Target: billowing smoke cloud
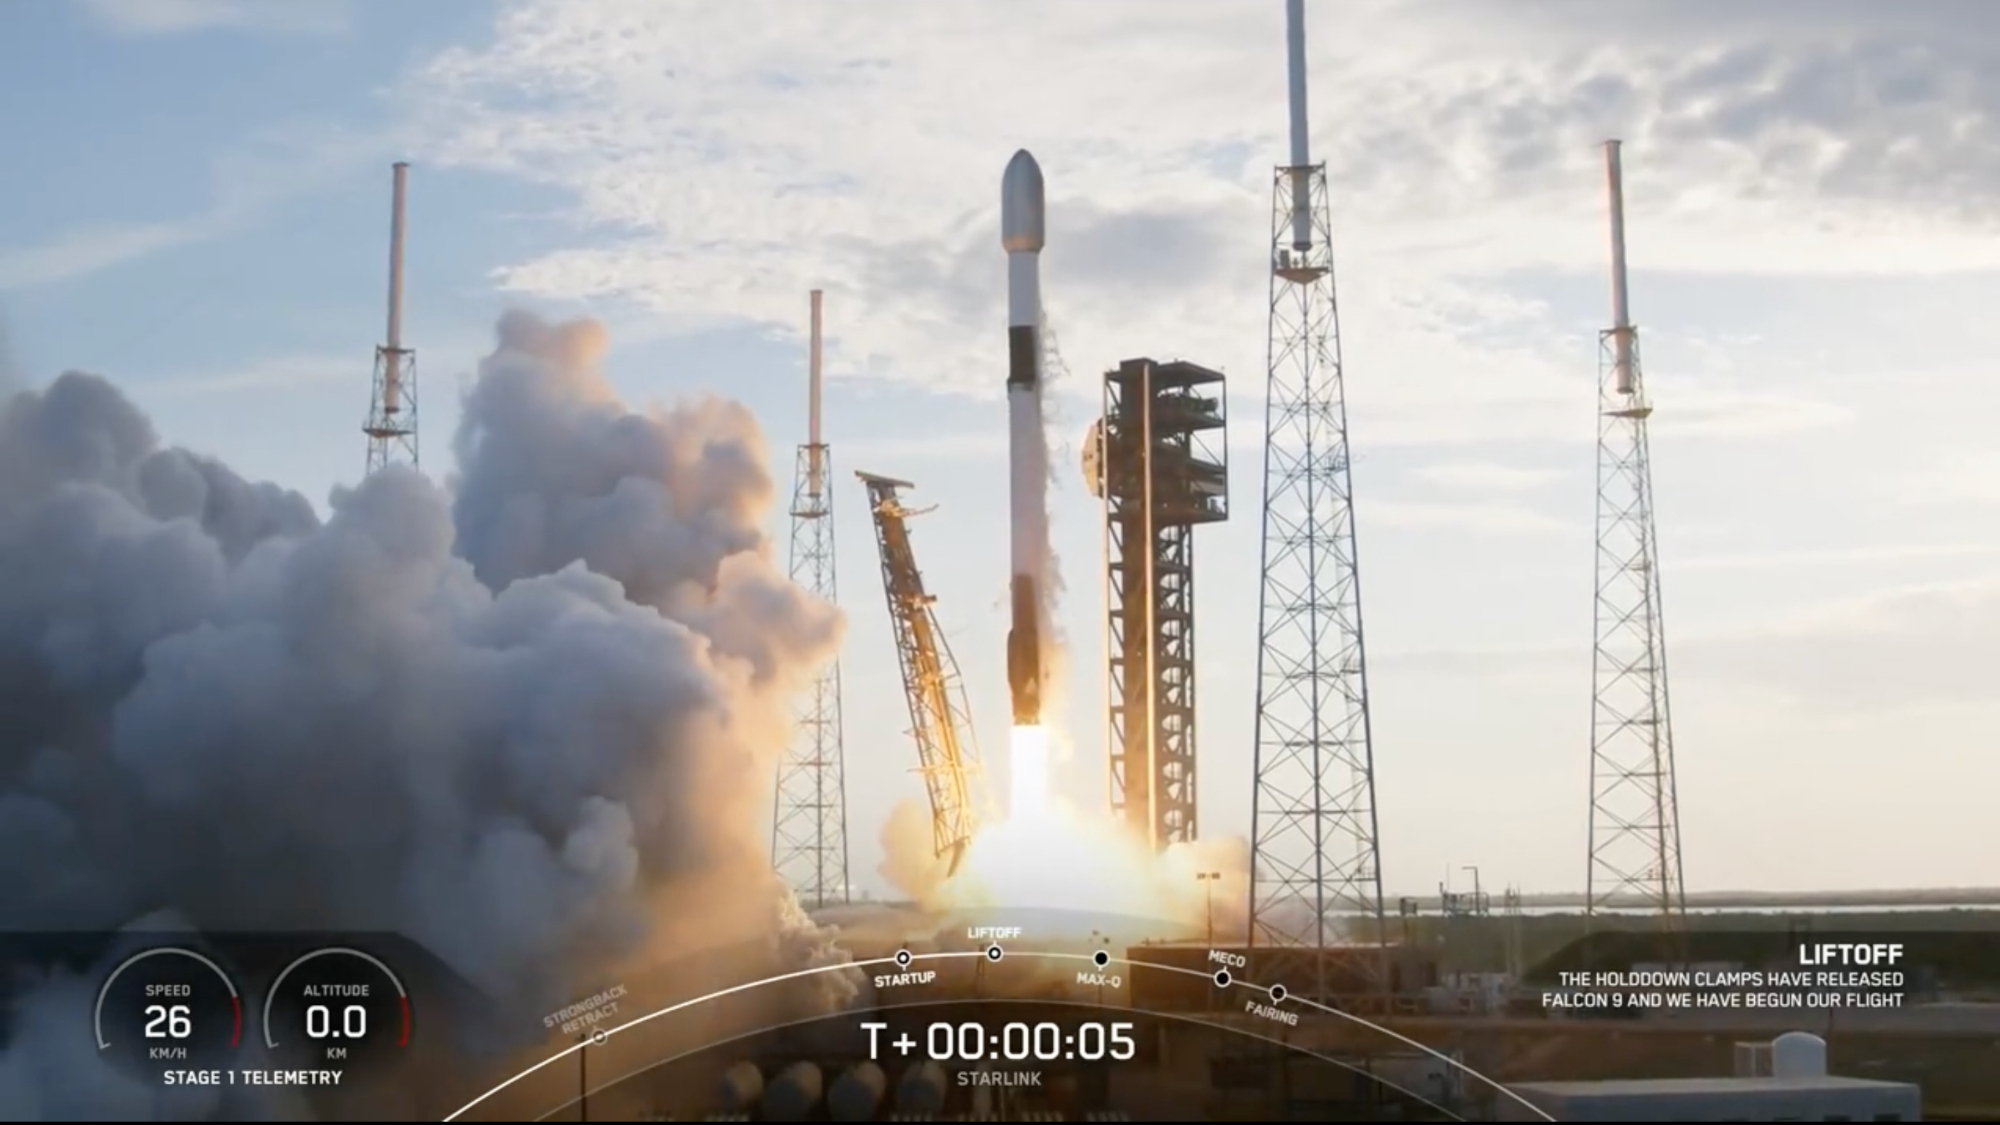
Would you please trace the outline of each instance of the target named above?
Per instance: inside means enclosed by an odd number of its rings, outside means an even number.
[[[422,943],[484,991],[541,1013],[607,971],[681,937],[672,920],[698,914],[707,944],[759,939],[775,959],[833,955],[771,877],[761,814],[796,692],[832,654],[841,630],[837,613],[782,578],[760,528],[772,490],[755,421],[740,405],[712,400],[640,414],[621,405],[595,369],[605,337],[594,323],[554,325],[513,313],[465,404],[453,495],[409,470],[387,470],[335,495],[324,523],[298,493],[246,481],[217,462],[160,444],[147,418],[103,378],[73,373],[0,403],[0,907],[0,929],[112,930],[166,907],[200,930],[323,929],[397,931]],[[29,1053],[77,1031],[38,1029],[37,1014],[74,1012],[53,994],[19,1003],[0,1058],[0,1108],[29,1118],[131,1113],[97,1063]]]
[[[932,815],[925,800],[906,798],[894,804],[879,836],[884,858],[877,872],[909,901],[925,907],[937,905],[939,892],[948,877],[947,861],[935,855]]]
[[[1167,916],[1188,925],[1190,929],[1200,928],[1212,932],[1216,941],[1245,942],[1248,929],[1248,905],[1250,866],[1250,843],[1241,836],[1211,836],[1170,846],[1157,862],[1162,895],[1167,902]]]

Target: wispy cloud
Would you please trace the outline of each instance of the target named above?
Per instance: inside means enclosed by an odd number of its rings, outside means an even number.
[[[2000,503],[2000,452],[1980,450],[1957,456],[1933,459],[1933,464],[1899,476],[1886,484],[1884,488],[1906,503],[1921,505],[1963,505],[1968,503],[1984,506]]]
[[[0,249],[0,292],[75,280],[165,251],[228,235],[256,223],[273,205],[290,196],[315,190],[342,171],[385,152],[395,141],[380,133],[295,123],[226,150],[214,161],[214,200],[205,210],[178,219],[98,225],[58,233],[35,245]]]
[[[1032,147],[1049,175],[1051,222],[1045,291],[1068,350],[1086,370],[1143,346],[1228,370],[1244,394],[1262,371],[1271,165],[1284,152],[1281,8],[1162,2],[971,2],[883,11],[869,6],[527,0],[504,9],[491,45],[445,52],[420,71],[409,92],[438,161],[527,178],[568,191],[587,235],[499,272],[503,287],[548,298],[629,298],[685,326],[746,321],[793,326],[798,278],[813,277],[861,326],[837,344],[843,371],[960,387],[986,381],[1001,318],[996,181],[1013,147]],[[1372,0],[1342,7],[1341,33],[1309,37],[1316,73],[1341,78],[1315,87],[1316,144],[1332,176],[1350,399],[1372,445],[1575,439],[1594,358],[1590,324],[1520,291],[1503,274],[1531,265],[1600,272],[1604,263],[1599,138],[1626,136],[1635,255],[1650,268],[1735,272],[1920,271],[2000,265],[2000,240],[1965,237],[2000,220],[1977,186],[2000,158],[2000,103],[1979,77],[1990,61],[1975,45],[1842,6],[1842,33],[1798,34],[1724,7],[1698,29],[1658,3],[1627,13],[1659,39],[1536,13],[1532,37],[1484,4]],[[1797,386],[1678,388],[1670,425],[1706,438],[1762,437],[1845,421],[1849,413]],[[1004,100],[952,96],[970,87],[1034,91]],[[1178,76],[1198,72],[1241,76],[1197,91]]]
[[[1789,699],[1818,708],[1844,711],[1889,710],[1932,703],[1986,704],[1994,701],[1993,669],[2000,668],[2000,575],[1977,580],[1906,587],[1819,607],[1756,633],[1683,644],[1676,654],[1677,674],[1683,669],[1737,686],[1777,691]]]
[[[0,251],[0,290],[20,289],[69,280],[150,255],[155,252],[198,241],[215,233],[221,225],[217,216],[208,215],[177,222],[147,223],[96,227],[66,232],[36,246]]]
[[[1757,392],[1701,384],[1685,389],[1654,414],[1651,424],[1656,432],[1706,437],[1763,438],[1848,425],[1856,421],[1860,412],[1851,405],[1821,400],[1801,392],[1787,393]]]
[[[1527,468],[1492,462],[1457,462],[1424,466],[1411,473],[1416,479],[1425,483],[1456,491],[1490,491],[1513,492],[1534,490],[1561,479],[1567,474],[1558,470]]]
[[[1765,693],[1821,709],[1847,711],[1890,710],[1933,703],[1989,703],[1993,700],[1992,670],[2000,665],[2000,575],[1967,581],[1909,586],[1860,597],[1827,601],[1756,622],[1682,634],[1669,640],[1676,683],[1700,682]],[[1588,671],[1589,650],[1575,645],[1530,644],[1518,648],[1415,651],[1385,654],[1374,663],[1412,673],[1479,677]]]
[[[100,25],[121,34],[172,34],[214,29],[246,29],[308,34],[324,34],[345,31],[351,16],[347,0],[81,0],[81,4]]]
[[[235,370],[212,375],[171,378],[147,384],[147,389],[157,395],[190,396],[282,389],[320,383],[365,379],[366,371],[360,369],[365,360],[359,360],[353,355],[298,355],[275,357]]]
[[[1573,525],[1523,505],[1510,503],[1471,503],[1415,501],[1403,499],[1377,499],[1368,503],[1362,516],[1368,523],[1408,528],[1442,528],[1477,534],[1503,534],[1569,532],[1574,530]]]
[[[1791,550],[1703,555],[1674,560],[1673,570],[1738,570],[1783,569],[1868,565],[1942,559],[1991,557],[2000,554],[2000,540],[1993,543],[1941,543],[1883,544],[1826,550]]]
[[[1371,671],[1426,675],[1465,676],[1489,679],[1510,675],[1543,676],[1554,670],[1580,666],[1584,675],[1588,674],[1590,658],[1588,647],[1571,644],[1566,646],[1550,645],[1504,649],[1453,649],[1390,651],[1370,654]]]
[[[1005,433],[996,427],[988,430],[895,438],[876,438],[844,443],[842,458],[867,471],[883,471],[868,468],[870,464],[890,465],[919,461],[939,461],[969,459],[989,459],[1006,454]]]

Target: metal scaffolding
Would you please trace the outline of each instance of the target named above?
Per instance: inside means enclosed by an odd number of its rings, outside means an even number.
[[[1685,933],[1685,907],[1672,733],[1648,438],[1651,405],[1644,391],[1637,332],[1629,319],[1619,141],[1605,144],[1612,241],[1613,327],[1600,333],[1591,766],[1586,914],[1592,925],[1602,913],[1638,909],[1653,912],[1669,934]]]
[[[1193,526],[1228,519],[1225,376],[1191,363],[1134,359],[1104,375],[1104,414],[1093,435],[1094,464],[1086,473],[1093,492],[1104,500],[1107,568],[1108,741],[1113,812],[1154,852],[1197,836],[1197,784]]]
[[[906,520],[933,509],[908,510],[901,504],[899,490],[914,487],[911,483],[864,472],[856,474],[868,490],[883,574],[883,580],[918,757],[931,808],[934,854],[945,862],[947,875],[955,871],[982,819],[986,800],[980,758],[970,719],[970,708],[956,661],[934,614],[935,597],[926,591],[914,555]]]
[[[1291,81],[1292,162],[1274,172],[1261,606],[1260,610],[1249,943],[1272,951],[1260,958],[1260,983],[1282,983],[1294,993],[1331,1000],[1323,947],[1362,940],[1379,946],[1371,965],[1379,988],[1390,982],[1383,941],[1381,873],[1346,413],[1331,243],[1329,190],[1324,165],[1308,161],[1302,1],[1288,0],[1288,29]]]
[[[849,902],[848,862],[840,667],[837,656],[816,679],[800,716],[796,738],[779,770],[773,820],[773,863],[779,873],[808,909]],[[821,292],[811,292],[809,441],[799,447],[792,505],[790,576],[793,581],[831,604],[837,604],[834,525],[831,489],[826,486],[832,471],[831,453],[821,436]]]

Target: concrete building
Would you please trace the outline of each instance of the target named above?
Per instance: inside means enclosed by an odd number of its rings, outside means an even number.
[[[1830,1076],[1826,1072],[1825,1040],[1806,1032],[1789,1032],[1766,1044],[1736,1044],[1737,1076],[1717,1078],[1680,1078],[1519,1084],[1509,1089],[1553,1120],[1601,1122],[1632,1121],[1922,1121],[1921,1088],[1912,1084]],[[1509,1097],[1498,1106],[1501,1121],[1532,1121],[1545,1119]]]

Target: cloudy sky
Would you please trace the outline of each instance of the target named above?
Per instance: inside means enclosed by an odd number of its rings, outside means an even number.
[[[917,545],[994,758],[1004,738],[1003,259],[996,240],[999,173],[1016,147],[1035,151],[1049,180],[1045,293],[1067,366],[1056,533],[1075,653],[1066,787],[1079,802],[1103,800],[1100,520],[1072,465],[1105,368],[1134,355],[1187,357],[1230,374],[1235,520],[1201,534],[1202,819],[1207,835],[1248,829],[1270,169],[1284,157],[1283,6],[1274,0],[435,2],[252,0],[20,0],[1,7],[0,326],[11,376],[32,384],[73,366],[112,375],[152,412],[169,438],[320,498],[361,471],[370,353],[381,332],[389,161],[411,159],[408,339],[418,350],[428,467],[443,474],[458,393],[508,303],[602,318],[612,327],[611,375],[635,402],[720,390],[755,407],[782,479],[803,436],[806,291],[825,289],[843,601],[853,622],[844,665],[854,875],[872,886],[887,809],[920,792],[855,468],[906,477],[940,510],[916,525]],[[1600,139],[1624,138],[1634,312],[1645,340],[1689,889],[1995,884],[2000,635],[2000,316],[2000,96],[2000,8],[1968,0],[1786,3],[1308,0],[1313,142],[1333,185],[1386,879],[1392,893],[1425,893],[1475,863],[1488,886],[1581,887],[1586,804],[1596,332],[1608,319]]]

